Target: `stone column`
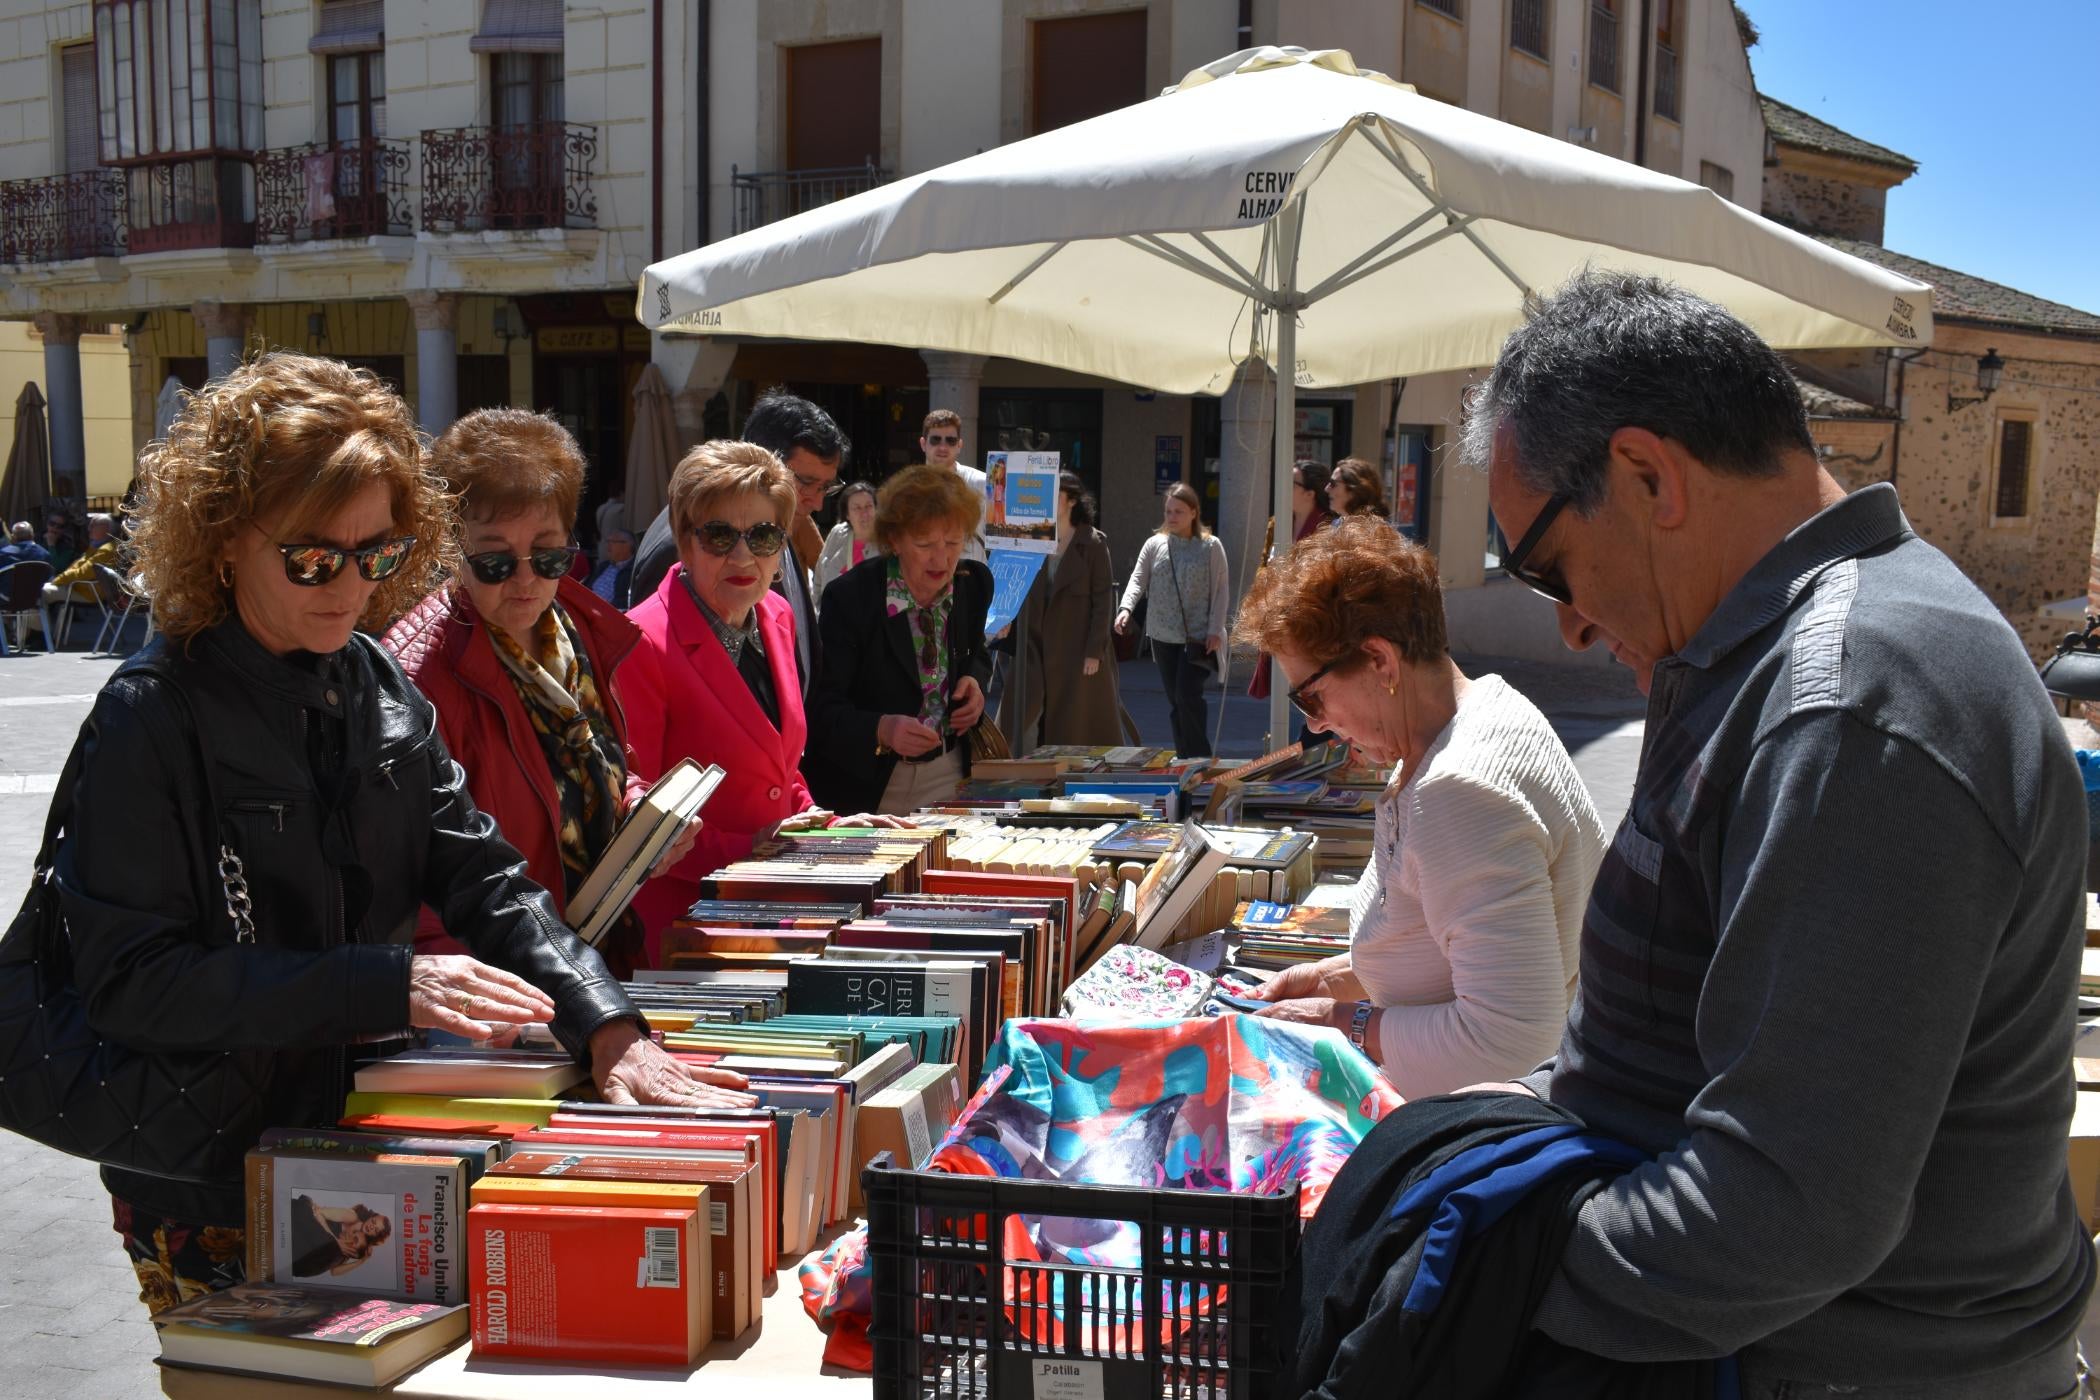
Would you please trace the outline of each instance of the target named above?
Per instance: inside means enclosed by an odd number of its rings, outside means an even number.
[[[418,367],[418,415],[420,427],[434,436],[443,432],[458,416],[457,294],[421,290],[408,293],[417,333]]]
[[[55,495],[62,497],[77,497],[86,495],[86,475],[83,396],[79,341],[85,321],[81,317],[49,311],[36,313],[34,321],[43,343],[51,468]]]
[[[1273,486],[1270,468],[1274,453],[1275,380],[1267,367],[1258,360],[1246,360],[1221,399],[1218,534],[1227,551],[1233,598],[1241,595],[1258,561],[1271,510]],[[1279,528],[1287,540],[1291,522],[1280,521]]]
[[[960,416],[962,443],[960,461],[981,468],[985,452],[995,446],[978,439],[979,399],[986,357],[972,354],[936,351],[920,351],[921,357],[928,367],[929,410],[950,408]]]
[[[207,341],[207,379],[216,380],[235,369],[242,361],[246,346],[247,308],[209,300],[193,303],[191,313]]]

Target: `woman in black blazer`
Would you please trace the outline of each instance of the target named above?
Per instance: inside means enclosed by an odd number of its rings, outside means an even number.
[[[819,616],[824,661],[808,704],[810,732],[802,769],[817,802],[833,810],[903,814],[952,796],[969,771],[968,735],[982,718],[991,666],[983,632],[994,588],[988,567],[960,558],[966,541],[974,537],[983,505],[975,490],[951,469],[919,464],[886,481],[878,496],[876,532],[884,553],[853,568],[826,587]]]

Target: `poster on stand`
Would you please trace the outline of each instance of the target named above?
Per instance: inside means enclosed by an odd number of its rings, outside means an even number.
[[[985,465],[988,512],[986,531],[988,549],[1008,548],[1047,554],[1054,552],[1060,460],[1059,453],[995,451],[986,455]]]
[[[993,573],[995,589],[986,624],[986,635],[995,639],[1008,629],[1018,615],[1036,577],[1055,548],[1060,458],[1056,452],[995,451],[987,454],[985,464],[988,516],[985,530],[989,565]]]

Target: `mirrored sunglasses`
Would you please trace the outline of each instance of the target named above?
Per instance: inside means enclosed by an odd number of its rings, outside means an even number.
[[[416,543],[415,537],[401,537],[363,548],[353,550],[318,544],[276,544],[283,557],[286,578],[293,584],[304,587],[318,587],[328,585],[353,562],[360,577],[369,582],[382,581],[396,572]]]

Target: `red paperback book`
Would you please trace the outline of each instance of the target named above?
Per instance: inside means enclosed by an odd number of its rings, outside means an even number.
[[[571,1153],[516,1152],[491,1170],[491,1176],[506,1178],[550,1177],[581,1180],[698,1182],[715,1188],[709,1226],[713,1241],[712,1265],[716,1278],[713,1330],[718,1338],[733,1339],[758,1320],[763,1288],[764,1269],[760,1224],[761,1190],[756,1166],[700,1163],[675,1159],[610,1157]]]
[[[695,1211],[597,1206],[489,1204],[468,1211],[468,1246],[472,1280],[473,1350],[476,1355],[595,1363],[691,1366],[710,1337],[713,1288],[708,1231]]]

